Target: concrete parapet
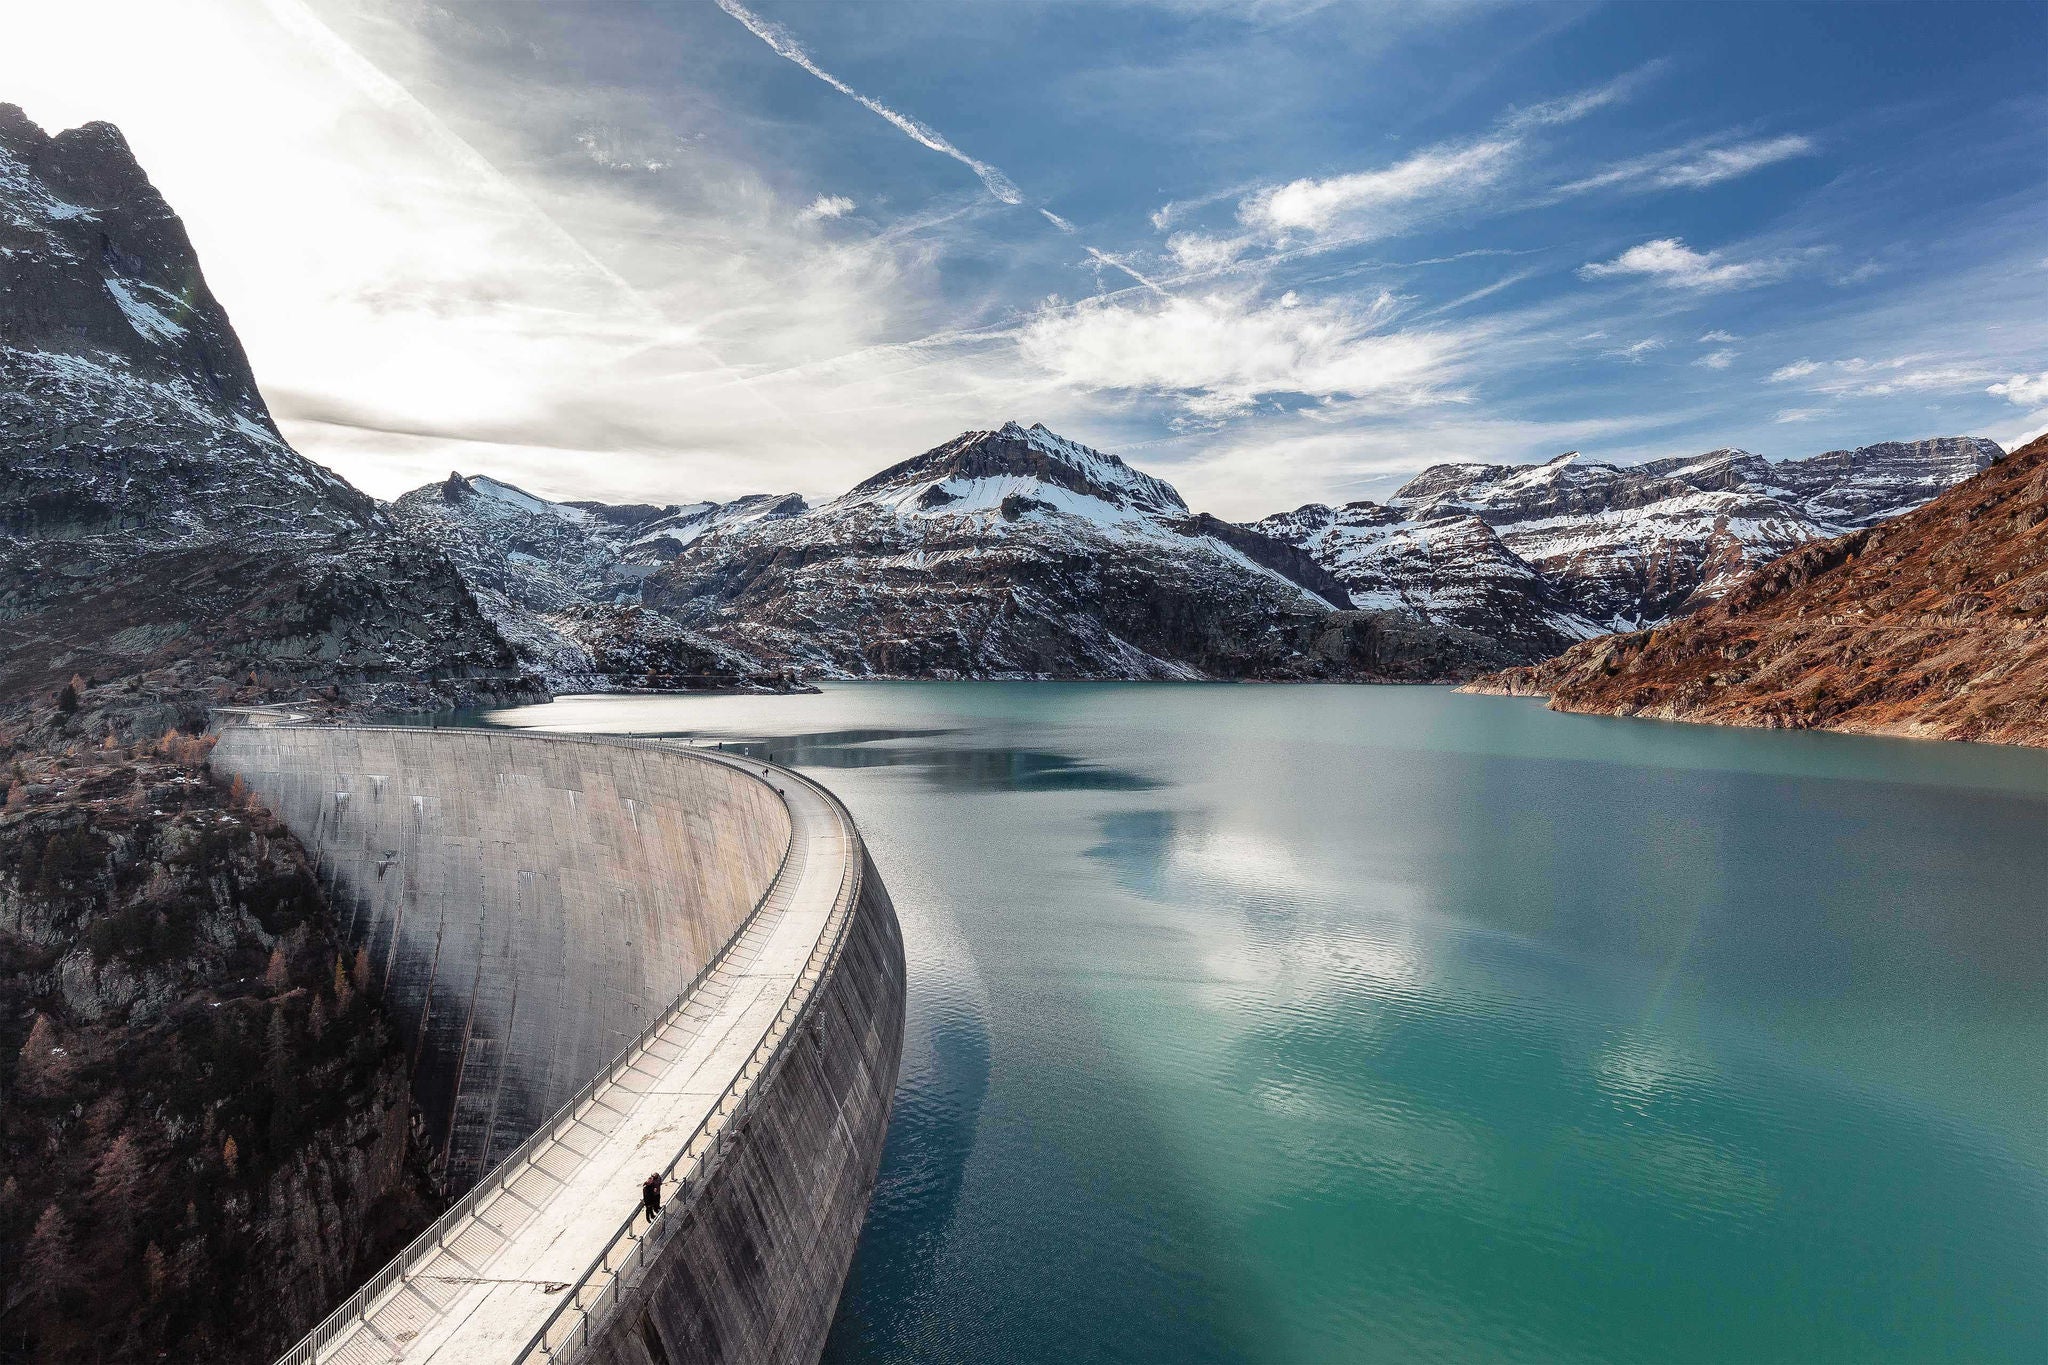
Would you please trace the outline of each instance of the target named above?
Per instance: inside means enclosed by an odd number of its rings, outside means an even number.
[[[583,1349],[561,1358],[601,1365],[812,1365],[823,1347],[873,1190],[901,1054],[905,995],[903,946],[889,895],[869,863],[837,967],[821,986],[797,1038],[766,1081],[774,1098],[748,1115],[701,1190],[649,1237],[659,1246]]]

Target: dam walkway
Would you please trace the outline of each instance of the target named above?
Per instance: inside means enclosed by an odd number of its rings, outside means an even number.
[[[831,795],[797,774],[709,751],[624,740],[730,766],[778,789],[790,815],[791,835],[780,869],[753,913],[694,983],[639,1039],[409,1247],[286,1356],[280,1365],[370,1365],[388,1362],[489,1365],[574,1359],[639,1268],[647,1223],[638,1210],[642,1180],[653,1171],[665,1172],[664,1208],[680,1212],[746,1113],[755,1081],[773,1069],[784,1043],[803,1025],[805,1004],[833,966],[858,889],[863,854],[849,818]]]

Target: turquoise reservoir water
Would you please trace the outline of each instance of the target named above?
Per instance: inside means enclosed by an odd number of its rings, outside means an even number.
[[[826,1358],[828,1362],[2048,1361],[2048,753],[1554,716],[1529,703],[1415,688],[873,683],[796,697],[580,698],[493,715],[494,723],[726,739],[816,773],[846,798],[896,896],[912,967],[905,1067],[879,1188]]]

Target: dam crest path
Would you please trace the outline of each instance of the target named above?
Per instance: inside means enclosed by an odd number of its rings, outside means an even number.
[[[816,1042],[824,1023],[806,1009],[831,975],[861,896],[865,852],[850,818],[830,792],[797,773],[727,754],[658,741],[551,735],[518,737],[529,742],[657,750],[680,761],[717,764],[773,791],[788,814],[788,841],[779,866],[757,904],[678,998],[642,1034],[461,1198],[433,1225],[279,1361],[281,1365],[386,1365],[391,1362],[475,1365],[620,1358],[617,1337],[653,1334],[612,1321],[661,1290],[659,1260],[801,1030]],[[639,1209],[641,1182],[655,1170],[665,1175],[663,1216],[650,1227]],[[346,727],[359,735],[382,727]]]

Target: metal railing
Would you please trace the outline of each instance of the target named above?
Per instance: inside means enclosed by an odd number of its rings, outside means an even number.
[[[687,984],[670,1006],[492,1170],[277,1361],[276,1365],[315,1365],[321,1349],[369,1318],[372,1304],[393,1286],[407,1280],[414,1269],[445,1246],[451,1229],[479,1213],[482,1205],[527,1171],[541,1151],[578,1123],[581,1111],[687,1008],[699,987],[725,962],[787,877],[796,829],[792,811],[790,831],[774,876],[755,904],[718,951]],[[621,737],[465,730],[459,733],[527,738],[690,755],[753,775],[744,760],[671,742],[636,740]],[[351,731],[422,733],[416,726],[346,726]],[[828,793],[828,802],[843,825],[846,819]],[[784,772],[820,792],[816,782]],[[518,1359],[531,1355],[531,1344]]]
[[[765,1090],[762,1081],[777,1069],[817,998],[817,985],[830,976],[842,951],[861,888],[863,861],[849,815],[828,790],[805,776],[783,770],[822,798],[846,840],[845,866],[826,925],[784,1003],[754,1051],[661,1174],[687,1183],[693,1195],[702,1185]],[[570,1360],[589,1344],[593,1322],[618,1305],[631,1273],[645,1267],[650,1255],[665,1245],[678,1225],[674,1214],[690,1204],[680,1188],[642,1234],[634,1230],[643,1215],[637,1210],[628,1216],[509,1365],[523,1365],[537,1357],[555,1363]],[[687,1163],[690,1168],[683,1176],[676,1173]]]

